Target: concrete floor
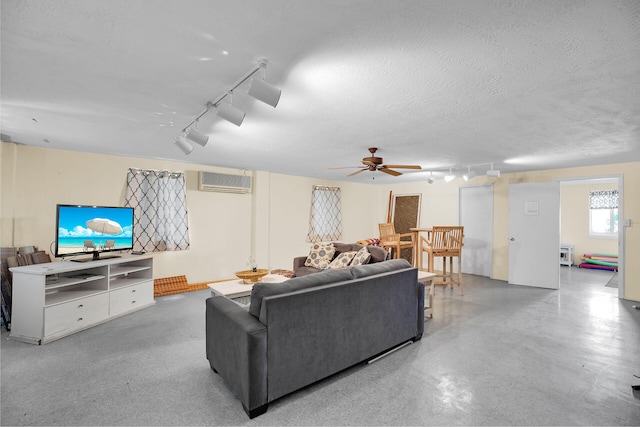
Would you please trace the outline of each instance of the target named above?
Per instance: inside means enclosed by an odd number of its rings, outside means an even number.
[[[204,301],[209,294],[208,290],[158,298],[156,306],[39,347],[6,339],[7,331],[1,331],[1,425],[640,425],[640,395],[635,397],[630,386],[640,382],[640,341],[640,311],[630,308],[634,303],[617,299],[617,289],[604,287],[613,273],[563,267],[560,291],[513,286],[478,276],[465,276],[465,297],[460,297],[457,291],[437,289],[433,319],[427,320],[424,339],[370,365],[359,365],[271,403],[268,413],[249,421],[237,400],[206,362],[204,339]]]

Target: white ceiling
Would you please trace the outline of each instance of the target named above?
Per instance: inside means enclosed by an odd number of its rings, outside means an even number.
[[[326,170],[338,166],[357,166],[373,145],[388,164],[418,164],[427,170],[494,162],[503,172],[640,161],[640,2],[636,0],[544,1],[301,0],[1,0],[1,128],[3,141],[51,148],[173,160],[226,167],[341,180],[356,169]],[[217,117],[212,109],[197,126],[212,137],[206,147],[197,146],[187,157],[172,142],[209,101],[224,93],[262,58],[268,58],[267,81],[283,90],[277,109],[246,96],[248,85],[239,86],[232,103],[248,113],[239,128]],[[396,178],[377,172],[364,172],[348,179],[358,182],[396,182],[426,178],[429,172],[408,171]]]

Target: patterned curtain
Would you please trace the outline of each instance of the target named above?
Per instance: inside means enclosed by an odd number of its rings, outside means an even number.
[[[341,207],[341,191],[339,187],[330,187],[314,186],[313,188],[309,231],[307,235],[307,241],[314,243],[324,241],[342,240]]]
[[[142,251],[149,252],[185,250],[190,248],[186,202],[186,183],[184,173],[176,172],[132,169],[128,170],[125,206],[134,207],[134,251]]]
[[[600,191],[590,191],[590,209],[618,209],[618,197],[619,195],[618,190],[604,190]]]

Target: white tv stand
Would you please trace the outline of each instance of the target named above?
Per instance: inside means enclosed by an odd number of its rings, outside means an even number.
[[[13,275],[12,298],[12,317],[10,339],[36,344],[43,344],[110,320],[150,306],[154,304],[153,261],[151,255],[142,255],[91,261],[82,263],[64,261],[9,268]]]

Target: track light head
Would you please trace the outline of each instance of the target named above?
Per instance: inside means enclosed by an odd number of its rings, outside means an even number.
[[[190,128],[186,131],[186,135],[188,139],[194,142],[203,147],[206,145],[209,139],[209,136],[201,132],[194,128]]]
[[[184,136],[180,136],[175,138],[175,143],[182,152],[186,155],[190,154],[193,150],[193,147],[187,140]]]
[[[428,178],[427,179],[427,183],[429,184],[433,184],[435,181],[435,177],[433,176],[433,172],[430,172],[430,174]]]
[[[242,124],[246,113],[229,103],[221,103],[217,105],[217,115],[222,118],[238,126]]]
[[[476,172],[471,170],[469,166],[468,168],[468,172],[463,175],[463,179],[466,181],[468,181],[474,177],[476,176]]]
[[[275,108],[279,101],[281,94],[281,90],[271,85],[265,81],[257,78],[252,78],[250,86],[248,92],[249,95]]]
[[[453,181],[456,177],[457,176],[453,173],[451,168],[450,167],[449,174],[444,177],[445,182],[449,182]]]
[[[499,178],[500,176],[500,170],[494,170],[493,167],[493,162],[491,165],[491,169],[489,170],[487,170],[486,175],[490,177],[494,177]]]

